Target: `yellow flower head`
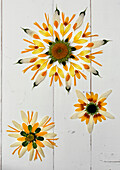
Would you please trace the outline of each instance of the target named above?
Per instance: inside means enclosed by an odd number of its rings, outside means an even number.
[[[39,29],[38,32],[32,30],[27,28],[22,28],[31,38],[32,40],[22,39],[29,44],[28,48],[21,52],[23,54],[28,52],[32,52],[33,57],[20,59],[17,63],[22,64],[26,63],[30,65],[22,71],[25,73],[29,68],[35,73],[31,79],[32,81],[36,77],[33,87],[38,86],[45,78],[48,73],[51,79],[50,82],[50,87],[54,79],[55,82],[59,81],[59,86],[63,85],[63,78],[65,81],[65,89],[69,92],[71,88],[72,78],[74,79],[74,85],[76,85],[76,78],[80,79],[82,77],[85,79],[87,79],[86,75],[82,73],[83,69],[96,75],[100,76],[98,71],[90,65],[91,61],[100,66],[103,66],[94,60],[96,54],[102,54],[104,51],[99,51],[91,53],[91,49],[97,48],[107,43],[109,40],[99,40],[90,42],[90,37],[96,37],[99,35],[91,35],[91,31],[88,31],[89,27],[89,23],[88,22],[85,29],[82,33],[81,26],[84,20],[86,10],[82,11],[77,17],[74,13],[70,19],[64,16],[66,15],[57,8],[56,9],[53,16],[53,22],[51,25],[49,19],[49,15],[45,14],[45,20],[47,21],[40,26],[36,21],[34,24]]]
[[[109,96],[112,91],[113,90],[110,90],[104,93],[98,98],[98,94],[96,93],[95,95],[92,91],[90,94],[86,93],[86,98],[83,93],[78,90],[76,90],[76,92],[78,99],[78,103],[73,106],[77,107],[76,112],[76,113],[71,116],[71,119],[81,119],[81,121],[86,121],[87,126],[89,134],[90,133],[91,133],[93,129],[95,123],[96,125],[98,120],[99,121],[102,122],[102,118],[104,120],[106,120],[106,117],[110,119],[114,119],[114,115],[113,117],[109,112],[107,112],[106,108],[103,107],[108,104],[104,102],[108,96]]]
[[[20,159],[26,152],[27,150],[30,154],[29,153],[29,158],[30,162],[33,158],[33,156],[35,161],[38,157],[39,157],[42,162],[42,160],[41,156],[44,157],[45,157],[44,153],[42,147],[43,149],[46,145],[47,146],[51,148],[54,148],[55,145],[57,148],[57,145],[52,141],[57,140],[59,139],[57,138],[53,138],[58,134],[52,133],[47,132],[55,126],[54,122],[49,123],[50,119],[51,121],[51,116],[49,119],[49,116],[45,116],[40,122],[41,123],[37,122],[38,112],[36,112],[33,116],[33,112],[31,113],[31,117],[28,110],[27,112],[27,116],[26,113],[23,111],[21,111],[21,116],[23,121],[22,125],[21,125],[15,121],[12,121],[12,122],[15,127],[13,127],[9,125],[7,126],[12,129],[6,131],[11,133],[7,136],[13,137],[17,139],[17,142],[14,143],[10,146],[12,147],[16,147],[12,154],[14,154],[18,149],[18,154]]]

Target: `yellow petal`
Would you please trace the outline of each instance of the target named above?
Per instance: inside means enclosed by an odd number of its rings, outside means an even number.
[[[75,43],[82,44],[86,43],[88,40],[84,39],[80,39],[76,41],[75,42]]]
[[[71,24],[68,24],[66,28],[65,27],[64,35],[70,30],[71,26]]]
[[[70,62],[73,66],[79,70],[82,70],[81,66],[72,62]]]
[[[56,66],[53,66],[50,71],[49,73],[49,77],[50,77],[55,74],[56,70]]]
[[[87,63],[91,63],[92,62],[88,59],[83,57],[78,57]]]
[[[70,66],[69,71],[71,76],[74,77],[75,71],[74,72],[74,68],[70,63]]]
[[[40,64],[40,65],[47,61],[47,59],[40,59],[34,63],[35,65]]]
[[[33,54],[37,54],[42,52],[45,48],[39,48],[35,50],[31,53]]]
[[[41,42],[37,40],[33,40],[34,44],[38,46],[39,47],[44,47],[44,44]]]
[[[62,70],[62,68],[61,70],[58,66],[58,72],[61,77],[64,78],[64,74]]]
[[[50,33],[53,37],[53,29],[51,25],[49,24],[48,28],[50,32]]]
[[[79,40],[80,36],[81,38],[82,32],[83,31],[78,32],[74,37],[74,38],[73,42],[77,42],[75,41]]]
[[[39,70],[43,70],[47,65],[48,59],[47,61],[43,63]]]
[[[47,37],[51,36],[49,32],[43,30],[39,30],[39,31],[42,35]]]
[[[90,50],[85,50],[81,51],[78,55],[83,56],[88,55],[86,54],[90,53]]]
[[[61,23],[60,28],[60,32],[63,37],[64,35],[64,27],[63,23]]]

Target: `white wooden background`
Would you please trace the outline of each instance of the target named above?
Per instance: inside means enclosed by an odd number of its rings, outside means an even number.
[[[119,20],[120,12],[120,0],[90,0],[66,0],[2,0],[2,57],[1,62],[2,72],[2,113],[2,160],[1,169],[4,170],[28,170],[36,169],[49,170],[102,170],[120,170],[120,113],[119,109],[120,95],[120,63],[119,49],[120,47],[120,24]],[[36,28],[33,24],[36,21],[44,22],[44,12],[49,13],[51,17],[56,5],[70,17],[73,13],[78,13],[88,7],[84,23],[82,28],[84,28],[87,22],[90,21],[90,13],[92,17],[91,27],[93,33],[98,33],[101,39],[105,38],[113,40],[101,49],[105,50],[102,56],[96,58],[103,64],[103,68],[98,68],[103,78],[93,77],[93,85],[92,90],[101,94],[109,89],[113,89],[113,92],[107,101],[108,103],[108,110],[117,118],[114,120],[107,120],[102,123],[98,123],[95,127],[92,136],[92,153],[90,153],[90,136],[86,129],[86,125],[78,120],[74,121],[68,118],[74,113],[73,104],[77,102],[75,91],[75,89],[79,89],[82,91],[89,91],[90,85],[90,78],[86,81],[82,80],[78,82],[76,87],[73,87],[69,96],[63,88],[58,87],[57,82],[54,87],[48,87],[49,77],[44,80],[38,88],[31,90],[32,83],[30,79],[31,73],[22,74],[23,65],[13,65],[21,56],[20,51],[25,48],[25,43],[21,40],[25,37],[23,32],[20,28],[21,26],[25,27]],[[49,115],[53,117],[56,124],[55,130],[58,134],[59,139],[57,143],[59,147],[53,151],[48,148],[44,148],[46,157],[41,164],[40,160],[29,162],[28,159],[27,153],[23,158],[19,159],[16,155],[12,156],[12,148],[8,147],[13,142],[13,138],[8,137],[6,132],[7,126],[12,120],[21,121],[20,110],[33,110],[39,112],[39,119],[45,115]]]

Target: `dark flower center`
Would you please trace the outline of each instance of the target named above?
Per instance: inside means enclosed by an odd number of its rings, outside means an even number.
[[[98,106],[94,103],[89,103],[86,108],[87,113],[92,115],[96,114],[98,110]]]

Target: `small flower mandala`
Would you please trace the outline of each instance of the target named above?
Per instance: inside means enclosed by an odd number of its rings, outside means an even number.
[[[109,112],[107,112],[106,108],[102,107],[108,104],[104,102],[110,94],[113,91],[111,90],[110,90],[104,93],[98,98],[98,94],[96,93],[95,95],[92,91],[90,94],[86,93],[86,98],[83,93],[78,90],[76,90],[77,98],[78,96],[78,102],[80,102],[74,105],[74,106],[78,108],[74,111],[78,112],[76,113],[71,116],[71,119],[81,119],[81,121],[86,121],[87,126],[89,134],[90,133],[91,133],[93,129],[95,123],[96,125],[98,120],[99,121],[102,122],[102,118],[104,120],[106,120],[106,117],[110,119],[114,119],[114,115],[113,117]]]
[[[59,81],[59,86],[63,85],[62,79],[66,80],[65,81],[65,89],[69,92],[71,88],[72,78],[74,79],[74,85],[76,85],[76,78],[80,79],[82,77],[85,79],[87,79],[86,75],[82,72],[83,69],[96,75],[100,76],[98,71],[90,65],[91,61],[95,63],[100,66],[103,66],[94,60],[96,54],[102,54],[104,51],[96,51],[91,53],[90,49],[97,48],[105,44],[109,41],[104,39],[91,42],[89,37],[96,37],[99,35],[91,35],[91,31],[88,31],[89,27],[89,23],[88,22],[85,29],[83,33],[80,29],[83,22],[86,10],[80,12],[79,16],[74,15],[70,18],[64,16],[66,15],[57,8],[56,9],[53,16],[53,24],[51,25],[49,20],[49,16],[45,12],[45,17],[46,23],[42,23],[42,27],[36,22],[33,24],[39,29],[38,33],[30,29],[26,28],[22,28],[26,34],[30,36],[32,40],[22,39],[26,42],[29,43],[29,47],[20,53],[32,52],[33,57],[20,59],[17,63],[20,64],[26,64],[24,63],[31,64],[23,70],[24,73],[29,69],[35,73],[31,79],[32,80],[36,79],[33,84],[33,87],[38,86],[45,78],[48,73],[51,79],[50,82],[50,87],[54,79],[55,82]],[[77,19],[74,21],[75,17]]]
[[[40,160],[42,161],[41,155],[43,157],[45,157],[43,150],[44,147],[47,146],[53,149],[55,145],[57,148],[57,145],[52,141],[57,140],[59,139],[57,138],[53,138],[58,134],[53,133],[49,133],[47,132],[55,126],[54,122],[49,123],[50,119],[51,121],[51,116],[49,119],[49,116],[45,116],[40,122],[41,123],[36,122],[37,120],[38,115],[37,111],[33,116],[33,112],[31,113],[31,117],[28,110],[27,112],[27,116],[25,112],[21,111],[21,116],[23,121],[22,125],[21,125],[15,121],[12,121],[12,122],[15,127],[15,128],[9,125],[7,126],[12,129],[11,130],[7,130],[7,132],[12,132],[7,136],[13,137],[17,139],[17,142],[14,143],[10,146],[12,147],[16,147],[12,154],[14,154],[18,149],[18,154],[20,159],[26,152],[27,150],[30,154],[29,155],[29,160],[32,161],[34,155],[34,160],[35,160],[39,157]]]

